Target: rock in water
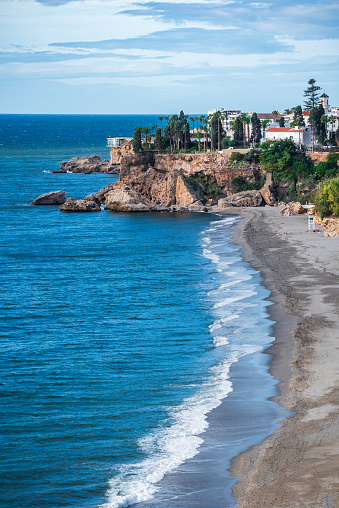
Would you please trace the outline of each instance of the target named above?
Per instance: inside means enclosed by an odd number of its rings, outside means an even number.
[[[98,212],[101,210],[100,206],[97,202],[86,199],[75,200],[74,198],[68,198],[66,202],[59,207],[60,210],[66,212]]]
[[[57,190],[59,191],[54,191],[41,195],[32,202],[32,205],[60,205],[66,202],[65,193],[65,191]]]
[[[65,172],[69,171],[75,173],[87,173],[85,174],[96,172],[108,172],[110,168],[108,159],[102,161],[100,156],[93,155],[89,157],[74,157],[68,161],[64,161],[60,162],[61,172]]]
[[[254,190],[250,191],[245,191],[238,193],[232,195],[225,198],[219,199],[218,204],[218,208],[237,207],[255,207],[264,206],[265,203],[260,192],[261,191]]]

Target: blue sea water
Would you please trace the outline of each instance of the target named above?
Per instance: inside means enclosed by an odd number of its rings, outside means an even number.
[[[56,207],[33,207],[30,202],[41,193],[62,189],[68,197],[80,198],[119,178],[113,175],[53,174],[60,161],[76,156],[97,154],[109,158],[109,149],[105,147],[106,136],[131,135],[135,126],[159,123],[156,116],[92,115],[0,115],[1,238],[0,243],[1,292],[0,296],[1,340],[0,369],[2,446],[1,461],[1,507],[93,507],[118,508],[151,499],[159,489],[159,480],[198,453],[208,426],[208,414],[222,402],[233,389],[228,370],[242,357],[261,350],[270,343],[270,323],[267,318],[268,292],[261,285],[260,275],[241,259],[238,249],[231,240],[231,230],[237,218],[198,214],[116,214],[109,212],[86,214],[64,214]]]

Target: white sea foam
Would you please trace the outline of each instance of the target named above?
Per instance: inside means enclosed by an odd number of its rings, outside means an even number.
[[[221,336],[215,336],[214,339],[214,345],[217,347],[224,346],[229,344],[229,339],[227,337]]]
[[[228,377],[230,366],[242,356],[255,352],[258,348],[251,346],[244,346],[238,351],[231,351],[226,359],[211,369],[211,375],[207,382],[203,384],[195,395],[183,401],[181,405],[169,413],[173,422],[170,427],[159,428],[153,433],[139,440],[139,446],[148,454],[148,458],[139,463],[121,467],[118,475],[110,481],[110,487],[107,493],[107,500],[100,508],[123,508],[139,502],[146,501],[152,498],[158,489],[157,483],[169,472],[196,455],[203,440],[200,436],[208,427],[207,414],[220,405],[222,401],[232,390],[232,384]]]
[[[219,361],[210,371],[209,379],[199,387],[195,395],[184,400],[180,406],[169,410],[169,420],[161,425],[153,432],[139,440],[138,444],[147,457],[139,463],[119,466],[116,477],[111,479],[105,502],[100,508],[121,508],[151,499],[159,489],[159,482],[166,474],[197,454],[203,441],[203,434],[208,426],[207,415],[222,402],[232,390],[232,384],[229,378],[229,371],[232,364],[238,361],[240,357],[260,351],[265,343],[269,342],[270,338],[265,327],[256,325],[263,314],[264,304],[243,300],[257,295],[256,284],[250,282],[254,270],[240,264],[240,254],[234,254],[235,250],[227,247],[229,226],[238,220],[232,217],[223,219],[217,223],[213,222],[209,230],[203,233],[212,235],[203,237],[203,255],[215,265],[220,274],[219,285],[208,292],[215,320],[209,327],[214,346],[219,349],[212,354],[218,354]],[[225,227],[225,250],[220,243],[216,250],[214,241],[215,235],[220,240],[223,233],[222,227]],[[233,272],[229,270],[229,266],[238,262]]]
[[[53,173],[51,171],[47,170],[43,170],[42,173]]]
[[[217,330],[223,327],[223,325],[229,321],[231,321],[239,318],[239,315],[237,314],[233,314],[229,316],[227,316],[225,317],[215,321],[212,325],[209,325],[210,333],[214,333]]]

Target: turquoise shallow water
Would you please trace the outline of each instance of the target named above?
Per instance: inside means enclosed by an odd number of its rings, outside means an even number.
[[[200,214],[114,214],[107,212],[92,214],[64,214],[55,207],[33,207],[28,204],[41,193],[61,189],[69,196],[78,198],[102,188],[117,177],[102,174],[92,175],[52,174],[61,161],[77,155],[97,154],[107,158],[109,150],[104,147],[106,135],[130,134],[134,125],[155,124],[155,117],[143,118],[96,116],[17,116],[1,115],[0,120],[1,160],[0,164],[3,204],[0,213],[2,233],[0,243],[1,277],[1,386],[3,439],[1,507],[104,506],[114,508],[150,499],[157,493],[161,479],[197,453],[204,440],[208,414],[233,390],[228,369],[242,357],[260,350],[270,342],[270,325],[266,314],[268,292],[261,286],[259,274],[241,261],[238,249],[230,240],[231,227],[237,219]]]

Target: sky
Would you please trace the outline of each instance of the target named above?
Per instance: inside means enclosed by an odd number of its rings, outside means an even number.
[[[182,109],[187,113],[204,113],[213,108],[237,109],[260,112],[280,111],[303,103],[303,92],[312,77],[330,97],[330,105],[339,106],[339,0],[329,0],[324,3],[319,0],[276,0],[257,2],[242,0],[217,1],[199,0],[150,1],[112,0],[0,0],[0,113],[75,113],[106,114],[177,113]]]

